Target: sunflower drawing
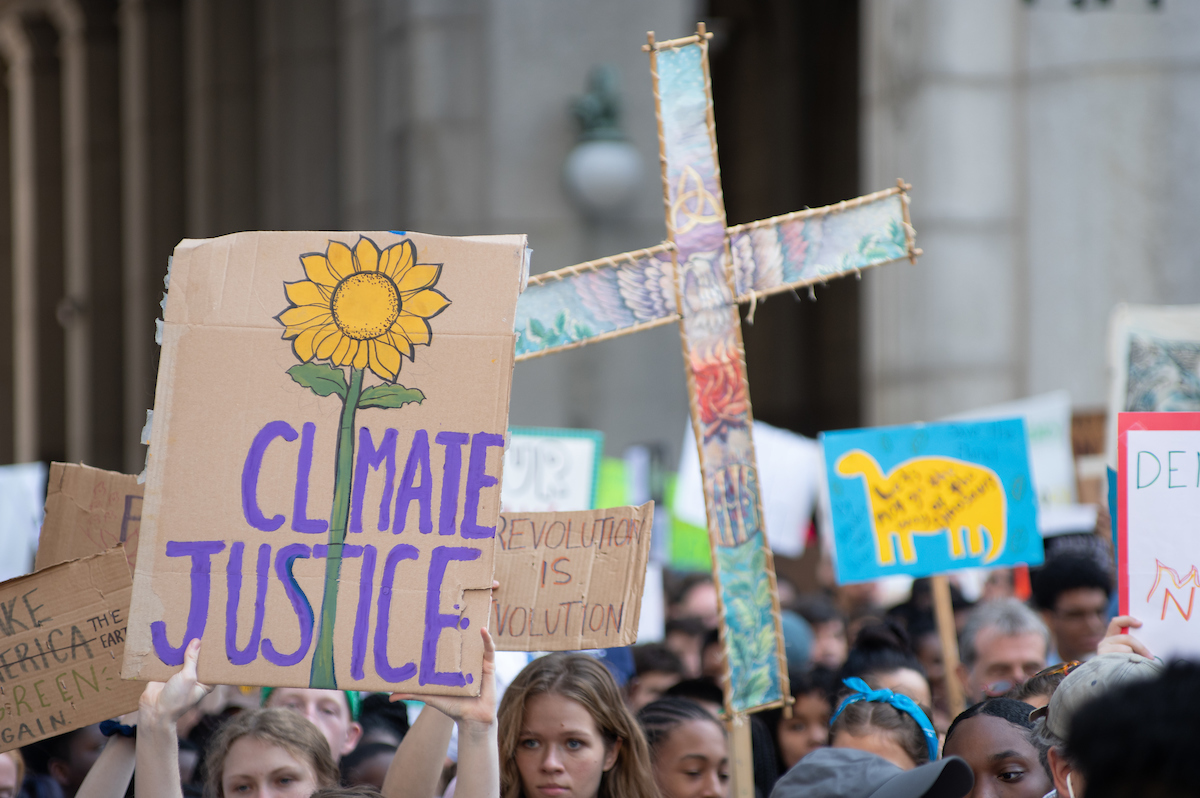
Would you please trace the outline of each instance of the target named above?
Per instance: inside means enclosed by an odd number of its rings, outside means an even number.
[[[401,369],[402,356],[412,360],[415,346],[428,345],[433,337],[429,320],[443,311],[451,302],[435,287],[442,269],[440,264],[417,264],[415,245],[408,238],[381,251],[371,239],[363,236],[352,249],[342,242],[330,241],[325,253],[306,254],[300,257],[308,279],[284,285],[291,306],[277,317],[285,327],[284,339],[293,339],[293,349],[300,362],[327,361],[333,366],[370,370],[383,379],[394,383]]]
[[[355,449],[354,419],[358,408],[399,408],[408,403],[422,403],[426,398],[420,390],[397,384],[404,357],[414,360],[416,346],[428,346],[432,340],[431,320],[452,304],[435,286],[441,275],[442,264],[418,264],[416,245],[408,238],[382,250],[370,239],[362,235],[353,247],[338,241],[329,241],[325,252],[299,256],[307,279],[283,285],[290,306],[277,316],[300,364],[286,370],[292,380],[323,398],[337,394],[343,402],[335,464],[335,478],[319,630],[310,675],[310,687],[337,688],[334,666],[333,639],[342,553],[349,516]],[[369,370],[385,382],[364,388],[364,377]]]

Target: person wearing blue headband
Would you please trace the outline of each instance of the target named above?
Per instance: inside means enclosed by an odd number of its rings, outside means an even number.
[[[847,678],[843,683],[852,691],[842,699],[831,721],[831,746],[835,748],[852,748],[875,754],[906,770],[937,759],[938,745],[937,736],[925,712],[909,697],[887,689],[873,690],[859,678]]]

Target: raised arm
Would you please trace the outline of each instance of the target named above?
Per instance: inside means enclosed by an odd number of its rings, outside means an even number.
[[[484,657],[481,690],[479,697],[429,696],[410,696],[426,702],[426,708],[405,737],[390,766],[382,790],[384,798],[430,798],[434,796],[454,721],[459,725],[457,798],[496,798],[499,794],[499,766],[496,716],[494,646],[488,631],[483,629]],[[393,701],[406,696],[395,693]],[[422,730],[422,724],[428,715],[429,721]]]
[[[104,748],[86,776],[76,793],[76,798],[123,798],[134,772],[135,758],[135,742],[133,738],[115,734],[108,738]],[[139,713],[135,712],[120,717],[119,722],[126,725],[137,726]]]
[[[165,683],[157,682],[148,683],[139,703],[139,723],[136,753],[135,791],[137,795],[165,798],[182,798],[178,759],[177,720],[212,689],[198,683],[196,666],[201,642],[197,639],[190,642],[187,648],[183,667]]]

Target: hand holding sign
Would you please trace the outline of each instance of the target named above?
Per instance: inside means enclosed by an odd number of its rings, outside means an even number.
[[[203,699],[213,688],[198,682],[197,665],[201,642],[198,638],[187,645],[183,667],[166,682],[148,682],[139,702],[139,717],[142,724],[154,726],[168,726],[173,730],[177,721],[189,710]]]

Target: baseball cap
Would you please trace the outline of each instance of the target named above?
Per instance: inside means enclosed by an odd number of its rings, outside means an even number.
[[[1045,717],[1045,728],[1061,740],[1066,740],[1072,717],[1082,706],[1099,695],[1120,685],[1135,681],[1153,678],[1162,672],[1162,664],[1133,653],[1110,653],[1097,656],[1081,664],[1067,675],[1059,685],[1047,706],[1033,710],[1029,716],[1031,721]]]
[[[906,771],[874,754],[850,748],[820,748],[806,756],[783,776],[775,785],[769,798],[962,798],[971,792],[974,781],[971,769],[962,758],[951,756]]]

